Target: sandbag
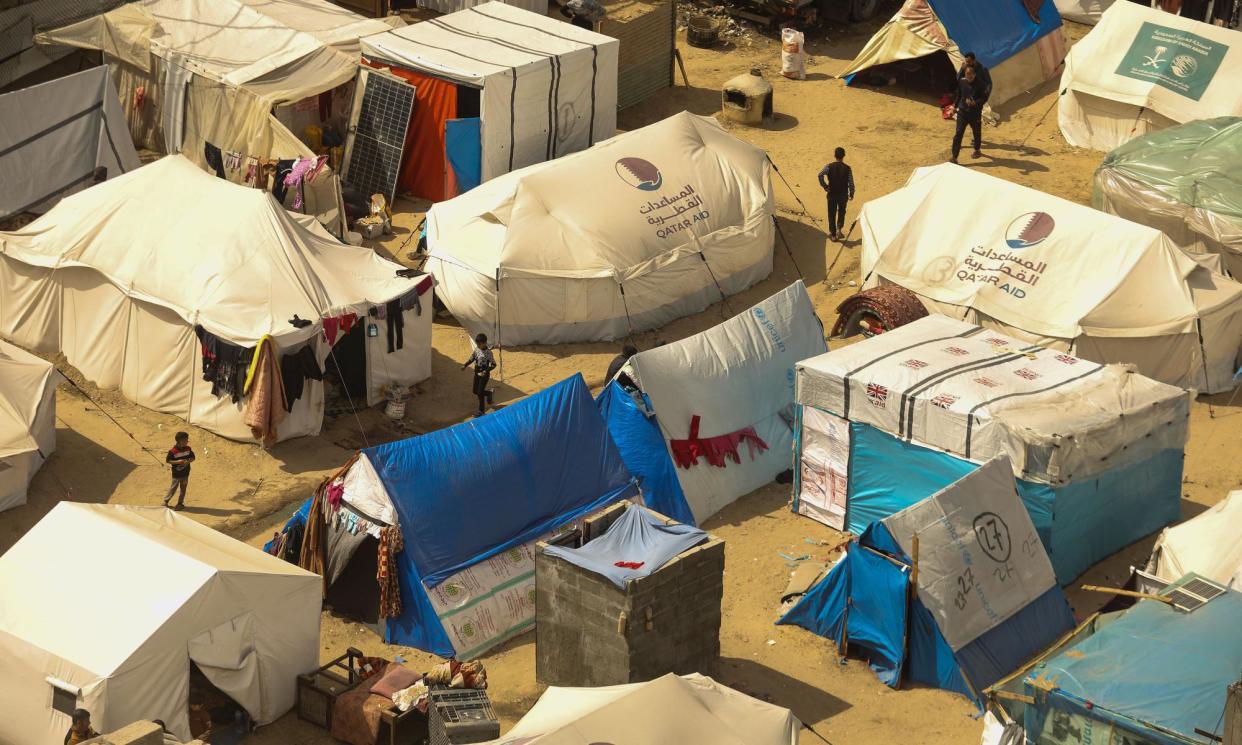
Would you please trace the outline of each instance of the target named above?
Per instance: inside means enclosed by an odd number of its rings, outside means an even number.
[[[804,35],[801,31],[791,28],[784,28],[781,35],[782,45],[782,75],[788,78],[798,80],[805,80],[806,74],[805,66]]]

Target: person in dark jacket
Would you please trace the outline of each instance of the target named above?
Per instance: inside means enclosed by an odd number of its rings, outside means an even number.
[[[854,198],[855,187],[851,168],[844,161],[846,153],[845,148],[837,147],[834,152],[835,160],[824,167],[818,174],[819,183],[826,193],[829,225],[829,237],[834,240],[844,237],[843,233],[846,208],[846,203]]]
[[[981,120],[983,107],[986,101],[984,87],[973,66],[967,65],[963,76],[958,82],[958,89],[955,101],[956,117],[956,129],[952,144],[952,162],[957,164],[966,127],[971,127],[973,138],[973,158],[981,158]]]
[[[974,66],[976,75],[983,86],[983,99],[986,101],[990,96],[992,89],[992,80],[988,68],[976,59],[974,52],[966,52],[964,56],[964,61],[958,72],[958,81],[965,77],[965,71],[968,66]]]
[[[628,389],[636,387],[628,375],[622,374],[619,377],[618,374],[631,357],[637,354],[637,349],[633,346],[628,344],[623,347],[621,352],[611,362],[607,370],[605,381],[605,386],[615,378],[623,387]]]

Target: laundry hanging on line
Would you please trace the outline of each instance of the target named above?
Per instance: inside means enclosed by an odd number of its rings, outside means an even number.
[[[229,396],[234,404],[242,399],[245,375],[254,356],[254,348],[246,348],[226,341],[205,330],[201,325],[195,325],[195,333],[200,342],[202,357],[202,369],[203,379],[212,384],[211,393],[218,397]]]

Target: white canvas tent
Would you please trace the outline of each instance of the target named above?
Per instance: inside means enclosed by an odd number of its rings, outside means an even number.
[[[30,480],[55,449],[55,392],[59,376],[52,364],[0,340],[0,511],[24,504]]]
[[[295,353],[311,344],[316,360],[324,366],[331,351],[321,319],[353,313],[368,323],[371,308],[425,291],[418,307],[402,311],[404,345],[389,353],[382,321],[377,336],[363,339],[359,360],[332,359],[332,369],[365,365],[366,404],[379,403],[386,383],[412,384],[430,376],[431,280],[397,277],[400,265],[377,256],[372,250],[342,245],[322,232],[306,228],[266,193],[214,178],[179,155],[169,157],[67,198],[29,226],[0,236],[0,335],[34,350],[64,354],[68,362],[101,387],[116,388],[135,403],[172,414],[232,439],[252,440],[240,402],[213,395],[205,378],[196,325],[228,343],[251,348],[268,334],[281,354]],[[279,429],[280,440],[319,433],[324,409],[323,383],[312,379]],[[299,329],[290,322],[295,315],[312,323]]]
[[[788,708],[760,701],[699,674],[680,676],[669,674],[649,682],[594,688],[549,687],[526,715],[504,736],[489,745],[579,745],[583,743],[676,743],[680,745],[797,745],[801,724]]]
[[[1063,19],[1089,25],[1095,25],[1104,11],[1113,4],[1114,0],[1056,0],[1056,6]]]
[[[685,339],[638,353],[622,368],[649,399],[667,447],[673,452],[672,440],[729,436],[750,427],[768,448],[760,453],[741,442],[736,445],[740,463],[725,459],[721,468],[702,460],[676,470],[684,496],[698,524],[742,496],[768,483],[791,466],[792,426],[796,362],[827,351],[823,328],[801,280],[719,325]],[[622,443],[622,457],[632,460]]]
[[[318,666],[322,578],[163,508],[83,504],[63,501],[0,558],[0,695],[6,703],[4,717],[0,717],[0,741],[10,745],[59,745],[70,725],[69,714],[53,707],[88,709],[95,729],[109,732],[137,720],[162,719],[177,738],[190,740],[187,706],[192,661],[214,685],[247,710],[257,724],[271,723],[294,705],[296,677]]]
[[[105,167],[110,178],[138,168],[140,163],[129,134],[116,92],[107,68],[101,66],[28,88],[0,95],[0,174],[0,219],[25,211],[43,212],[60,198],[90,185],[97,167]]]
[[[1098,362],[1133,363],[1141,373],[1156,380],[1209,393],[1230,389],[1242,336],[1242,285],[1196,264],[1159,231],[950,163],[916,170],[904,187],[864,205],[860,215],[863,242],[861,269],[867,288],[886,281],[916,292],[928,309]]]
[[[429,271],[436,276],[443,302],[464,326],[507,344],[546,343],[610,339],[663,325],[757,283],[771,273],[774,232],[770,163],[762,150],[731,136],[712,119],[684,113],[618,136],[587,151],[503,176],[455,199],[434,206],[428,216]]]
[[[416,75],[413,84],[426,86],[414,111],[412,131],[422,136],[424,141],[411,143],[403,156],[402,171],[417,167],[419,160],[444,156],[444,121],[463,116],[480,118],[481,183],[519,168],[580,151],[614,135],[616,129],[618,41],[547,16],[499,2],[490,2],[361,40],[365,60]],[[439,87],[425,78],[476,91],[477,108],[465,115],[455,109],[443,111],[423,97]],[[444,198],[438,190],[414,195],[437,200]],[[421,123],[417,118],[434,115],[437,120]],[[466,96],[457,96],[459,106]]]
[[[1235,590],[1242,590],[1242,490],[1235,490],[1214,506],[1185,522],[1165,529],[1156,542],[1146,570],[1157,577],[1168,582],[1174,582],[1189,573],[1194,573],[1220,583]]]
[[[1242,100],[1237,83],[1242,73],[1242,32],[1207,24],[1128,1],[1114,2],[1101,16],[1098,25],[1070,50],[1061,79],[1058,119],[1062,134],[1071,145],[1108,151],[1137,136],[1187,121],[1242,114]]]

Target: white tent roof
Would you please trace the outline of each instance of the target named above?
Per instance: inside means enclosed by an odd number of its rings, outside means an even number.
[[[699,436],[706,438],[729,434],[751,426],[769,448],[752,459],[746,447],[739,448],[741,463],[728,462],[724,468],[714,467],[701,460],[689,469],[678,468],[676,472],[689,506],[699,524],[728,504],[770,482],[779,473],[789,468],[793,434],[781,414],[794,403],[794,365],[799,361],[826,351],[825,333],[801,280],[721,324],[677,342],[640,352],[631,358],[624,369],[651,400],[665,440],[688,438],[693,415],[700,416]]]
[[[796,745],[801,725],[789,709],[755,699],[698,674],[679,676],[669,674],[650,682],[595,688],[549,687],[534,706],[508,734],[490,745],[578,745],[591,742],[630,743],[677,743],[681,745]]]
[[[58,736],[65,728],[49,717],[46,675],[50,674],[81,689],[80,704],[91,710],[97,727],[114,728],[138,718],[164,718],[178,735],[187,736],[185,713],[189,660],[194,660],[215,683],[245,706],[260,723],[271,722],[293,704],[295,677],[316,665],[321,578],[163,508],[84,504],[62,501],[0,559],[0,692],[14,706],[0,724],[0,740],[22,743],[46,742],[44,732]],[[213,662],[227,673],[213,678]],[[221,658],[232,656],[234,667]],[[227,638],[244,630],[240,639]]]
[[[1103,365],[1034,345],[945,316],[932,315],[861,342],[800,362],[797,367],[797,401],[979,463],[1006,454],[1018,478],[1055,484],[1089,478],[1101,471],[1140,461],[1167,448],[1183,449],[1187,435],[1190,398],[1186,391],[1144,377],[1121,365]]]
[[[454,199],[434,205],[428,216],[428,240],[432,255],[464,265],[488,277],[499,277],[615,278],[622,283],[655,271],[682,255],[698,253],[700,243],[719,231],[734,232],[771,219],[770,175],[766,152],[729,134],[712,119],[683,112],[660,122],[617,136],[586,151],[509,173]],[[646,156],[642,162],[656,168],[657,189],[636,188],[621,175],[621,160],[636,153]],[[665,227],[681,222],[679,207],[693,200],[711,215],[690,230],[668,231]],[[565,189],[566,184],[591,185],[587,188]],[[662,199],[671,202],[653,209]]]
[[[1214,506],[1185,522],[1165,529],[1154,546],[1148,569],[1162,579],[1172,582],[1192,572],[1238,590],[1242,589],[1242,490],[1235,490]]]
[[[110,178],[138,168],[140,164],[108,67],[103,65],[35,86],[0,95],[0,172],[10,176],[0,180],[0,218],[26,210],[42,211],[66,194],[90,185],[96,166],[106,167]]]
[[[1032,335],[1071,340],[1082,334],[1104,337],[1146,337],[1190,332],[1201,312],[1242,304],[1242,285],[1216,277],[1220,291],[1210,307],[1197,307],[1190,280],[1193,271],[1206,272],[1159,231],[950,163],[917,169],[904,187],[864,205],[860,217],[863,239],[862,272],[869,282],[882,278],[938,302],[973,309]]]
[[[379,257],[373,250],[346,246],[303,227],[266,192],[239,186],[206,173],[181,156],[169,156],[135,171],[67,198],[49,212],[21,230],[0,234],[0,251],[9,258],[40,267],[89,267],[101,273],[127,295],[166,307],[191,324],[198,323],[219,336],[250,346],[264,335],[301,334],[288,323],[294,314],[317,323],[321,316],[385,302],[413,289],[418,280],[395,276],[401,265]]]
[[[1186,18],[1132,2],[1114,2],[1100,17],[1097,25],[1072,48],[1066,60],[1060,88],[1068,93],[1060,97],[1058,118],[1062,132],[1071,145],[1109,150],[1137,135],[1173,123],[1230,115],[1242,115],[1242,98],[1236,85],[1242,74],[1242,36],[1240,32]],[[1154,121],[1142,118],[1151,112],[1160,118]]]
[[[1114,0],[1056,0],[1056,7],[1063,19],[1090,25],[1095,25],[1104,11],[1112,4]]]
[[[54,385],[57,378],[52,364],[0,339],[0,459],[37,450],[39,445],[33,432],[40,404],[49,385]]]

